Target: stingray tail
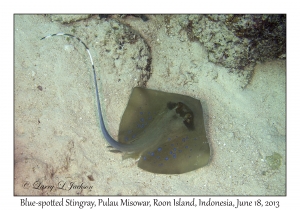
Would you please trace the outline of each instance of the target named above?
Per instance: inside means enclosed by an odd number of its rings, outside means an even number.
[[[65,36],[77,39],[79,42],[83,44],[85,48],[89,55],[92,66],[93,76],[94,80],[94,84],[96,93],[97,107],[98,114],[100,126],[103,134],[105,138],[110,145],[118,150],[122,151],[126,151],[130,150],[129,146],[121,143],[112,138],[110,134],[108,132],[105,126],[102,114],[100,101],[99,97],[98,86],[97,82],[95,69],[92,57],[89,49],[86,44],[77,37],[73,35],[64,33],[58,33],[54,34],[51,34],[46,36],[40,39],[43,40],[51,37],[58,36]]]

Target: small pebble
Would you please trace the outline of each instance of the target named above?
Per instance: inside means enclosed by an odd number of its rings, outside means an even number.
[[[75,49],[73,45],[65,45],[64,48],[64,50],[68,52],[69,53],[73,51],[75,50],[73,49]]]

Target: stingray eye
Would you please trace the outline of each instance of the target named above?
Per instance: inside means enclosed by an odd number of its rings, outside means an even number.
[[[172,102],[168,102],[167,105],[168,109],[172,110],[173,109],[177,106],[177,103]]]
[[[192,118],[192,114],[188,113],[187,113],[184,118],[187,120],[190,120]]]

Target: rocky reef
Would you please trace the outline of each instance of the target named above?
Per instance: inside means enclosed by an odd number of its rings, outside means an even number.
[[[186,15],[181,18],[180,24],[182,28],[186,30],[190,40],[194,41],[198,41],[204,45],[208,52],[210,62],[216,63],[233,70],[244,70],[248,66],[259,61],[261,62],[278,58],[285,58],[286,48],[286,16],[278,14],[274,15],[248,15],[245,14],[241,15]]]

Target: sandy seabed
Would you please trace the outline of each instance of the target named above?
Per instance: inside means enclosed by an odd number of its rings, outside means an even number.
[[[80,37],[90,48],[98,75],[102,105],[107,126],[112,136],[117,138],[119,124],[133,86],[138,78],[132,71],[122,67],[122,62],[114,65],[119,65],[118,71],[112,68],[101,54],[101,34],[107,23],[95,17],[69,25],[51,21],[48,17],[41,15],[15,15],[15,69],[14,73],[15,125],[14,152],[15,161],[14,180],[15,195],[201,195],[286,195],[286,60],[278,60],[256,64],[252,81],[244,89],[238,76],[232,73],[228,73],[228,69],[209,62],[207,53],[201,43],[181,39],[183,35],[167,35],[162,16],[150,16],[150,20],[146,22],[136,18],[129,18],[124,20],[143,35],[152,49],[152,74],[147,84],[147,88],[188,95],[201,100],[204,112],[205,126],[211,149],[211,159],[208,165],[195,171],[177,175],[166,175],[149,173],[137,167],[136,160],[132,159],[122,160],[121,154],[110,152],[99,127],[91,67],[88,55],[82,45],[75,41],[70,44],[65,38],[55,37],[40,41],[43,36],[59,32],[70,33]],[[273,168],[269,157],[278,153],[281,157],[279,168]],[[73,184],[82,188],[65,189]]]

